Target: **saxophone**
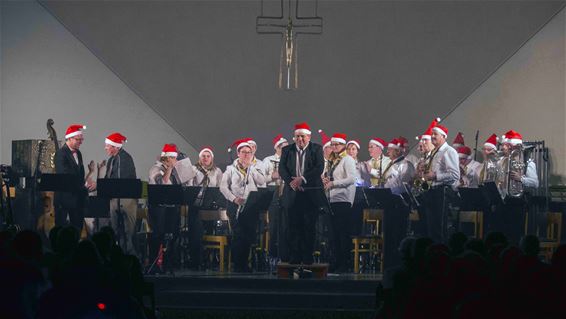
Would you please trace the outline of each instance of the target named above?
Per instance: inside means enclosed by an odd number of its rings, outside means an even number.
[[[427,174],[427,170],[430,170],[430,157],[424,153],[417,164],[417,172],[414,179],[413,183],[413,187],[410,189],[415,197],[420,195],[426,191],[430,188],[430,186],[422,175]]]

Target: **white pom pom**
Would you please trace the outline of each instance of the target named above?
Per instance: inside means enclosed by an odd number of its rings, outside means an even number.
[[[415,136],[415,140],[420,140],[420,136]]]
[[[441,118],[437,117],[436,120],[437,122],[441,122],[442,121]]]
[[[323,131],[324,130],[320,129],[319,128],[318,133],[322,133]]]

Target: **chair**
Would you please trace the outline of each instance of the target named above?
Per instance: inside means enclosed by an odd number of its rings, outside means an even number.
[[[221,235],[217,234],[205,234],[202,239],[203,243],[203,247],[205,251],[210,250],[218,250],[219,254],[219,268],[220,272],[224,272],[225,268],[225,257],[228,252],[228,269],[231,261],[231,254],[229,250],[227,251],[228,246],[229,246],[231,230],[229,219],[226,210],[202,210],[199,212],[199,216],[202,221],[222,221],[228,223],[228,234]]]
[[[383,238],[380,227],[384,212],[382,209],[363,209],[362,226],[362,235],[353,237],[352,240],[354,247],[352,251],[354,255],[354,273],[360,273],[360,257],[364,254],[368,254],[370,267],[374,258],[378,256],[382,259]],[[383,263],[381,263],[380,270],[383,271]]]
[[[472,223],[474,226],[474,237],[477,239],[483,239],[483,211],[459,211],[459,224],[464,223]],[[457,226],[460,228],[460,225]]]
[[[544,256],[547,261],[550,261],[555,250],[560,246],[560,242],[562,233],[561,227],[562,227],[562,212],[547,212],[547,236],[546,240],[543,239],[540,243],[540,254]]]

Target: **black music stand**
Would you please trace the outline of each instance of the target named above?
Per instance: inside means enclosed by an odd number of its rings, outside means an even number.
[[[356,187],[355,196],[354,202],[353,205],[358,205],[362,207],[363,208],[367,208],[369,205],[368,200],[365,193],[365,188],[363,187]]]
[[[137,199],[141,198],[142,188],[141,180],[137,179],[127,179],[105,178],[103,179],[97,179],[97,197],[111,199],[117,199],[117,207],[116,211],[117,217],[117,234],[118,243],[123,242],[123,247],[126,252],[128,251],[128,240],[126,236],[123,212],[122,214],[120,199]]]
[[[392,204],[392,197],[393,195],[390,188],[364,188],[364,192],[367,199],[369,209],[370,208],[380,208],[384,209],[388,207]]]
[[[215,210],[219,208],[226,208],[226,200],[218,187],[207,187],[204,191],[202,204],[200,209],[211,210]]]
[[[38,182],[39,182],[38,190],[41,191],[67,192],[71,193],[76,192],[82,188],[83,183],[77,175],[71,174],[50,174],[46,173],[41,175]]]
[[[239,218],[246,218],[254,219],[258,227],[259,216],[259,212],[268,210],[271,203],[275,192],[266,188],[260,188],[256,191],[253,191],[249,193],[243,208],[238,217]],[[262,250],[260,255],[256,255],[255,262],[256,270],[260,271],[265,268],[268,262]],[[259,228],[258,234],[260,237],[263,233],[263,229]],[[255,241],[260,243],[260,239]]]
[[[109,213],[110,209],[110,198],[105,198],[94,196],[89,196],[86,206],[85,218],[95,218],[94,227],[96,232],[98,232],[100,227],[99,222],[99,218],[108,218],[110,217]]]
[[[504,204],[504,203],[499,191],[495,182],[487,182],[485,183],[479,187],[484,195],[488,202],[488,205],[492,206],[497,205],[495,206],[500,205]]]

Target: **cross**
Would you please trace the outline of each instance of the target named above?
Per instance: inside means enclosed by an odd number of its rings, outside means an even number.
[[[280,34],[284,41],[281,51],[279,77],[278,87],[287,90],[296,89],[298,85],[297,45],[296,41],[298,34],[322,34],[323,20],[317,13],[318,7],[318,0],[315,0],[314,16],[301,16],[299,9],[299,0],[280,0],[280,15],[276,16],[269,16],[264,14],[264,0],[261,0],[261,8],[260,15],[256,17],[256,32],[259,34]]]

